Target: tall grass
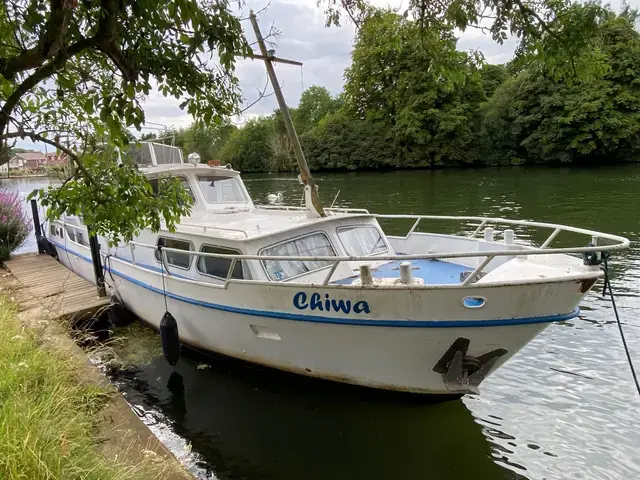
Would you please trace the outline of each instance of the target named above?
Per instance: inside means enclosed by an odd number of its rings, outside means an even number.
[[[96,426],[97,414],[107,401],[106,393],[101,388],[80,383],[81,361],[51,346],[44,346],[36,334],[24,329],[16,317],[16,308],[4,295],[0,294],[0,479],[6,480],[69,479],[95,479],[106,480],[138,478],[155,478],[149,475],[144,464],[133,467],[122,465],[107,459],[97,451]]]

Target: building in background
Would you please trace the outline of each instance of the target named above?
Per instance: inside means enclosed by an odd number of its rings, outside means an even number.
[[[52,153],[46,153],[43,165],[46,168],[50,167],[63,166],[67,165],[69,163],[69,159],[67,155],[63,153],[62,154]]]
[[[44,168],[45,156],[42,152],[30,151],[28,152],[24,152],[16,153],[9,161],[7,165],[10,171],[22,171],[30,173],[34,173],[39,171]]]

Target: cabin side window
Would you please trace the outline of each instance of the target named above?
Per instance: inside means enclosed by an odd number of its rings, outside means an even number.
[[[78,228],[72,226],[66,225],[66,230],[68,238],[73,242],[77,243],[84,246],[89,246],[88,238],[86,232]]]
[[[89,243],[85,232],[77,229],[76,234],[76,242],[84,246],[89,246]]]
[[[69,239],[74,242],[76,241],[75,230],[72,228],[74,227],[66,226],[65,228]]]
[[[198,271],[203,274],[225,280],[227,277],[232,260],[228,258],[204,257],[200,257],[197,266]],[[200,252],[230,255],[239,255],[242,253],[238,250],[215,246],[203,245]],[[236,261],[231,277],[233,279],[251,279],[250,275],[244,261]]]
[[[336,256],[335,251],[331,244],[329,239],[325,233],[317,232],[262,249],[258,254],[268,256]],[[278,281],[287,279],[331,265],[332,261],[304,261],[294,260],[290,261],[274,260],[263,260],[262,262],[267,273],[270,279]]]
[[[365,256],[374,255],[388,251],[388,247],[383,237],[377,228],[373,226],[364,225],[362,226],[355,226],[339,227],[337,230],[338,236],[348,255],[351,256]]]
[[[187,270],[190,268],[191,258],[191,254],[183,254],[178,252],[166,251],[165,253],[168,265]],[[168,238],[166,237],[159,237],[157,243],[158,246],[189,251],[194,251],[193,246],[191,242],[182,240]],[[162,262],[160,251],[156,249],[155,253],[155,257],[158,262]]]
[[[197,180],[201,190],[207,202],[212,203],[246,203],[248,200],[244,193],[240,183],[237,178],[211,174],[209,175],[198,175]]]

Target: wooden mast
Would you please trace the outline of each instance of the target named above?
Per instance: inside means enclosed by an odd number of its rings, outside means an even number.
[[[300,177],[305,186],[309,186],[313,206],[320,216],[325,217],[326,215],[319,198],[316,186],[308,166],[287,106],[273,67],[273,62],[278,62],[297,65],[303,65],[299,62],[277,58],[268,52],[258,25],[256,17],[252,9],[250,13],[250,18],[257,40],[260,49],[261,55],[254,55],[253,58],[258,58],[264,60],[268,74],[278,102],[288,134],[292,143],[300,172]]]

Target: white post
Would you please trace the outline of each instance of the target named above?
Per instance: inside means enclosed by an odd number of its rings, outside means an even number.
[[[412,266],[411,262],[401,262],[400,265],[400,276],[401,282],[408,285],[413,283]]]
[[[373,279],[369,265],[361,265],[360,268],[360,276],[361,284],[364,285],[370,285],[373,281]]]
[[[507,245],[512,245],[514,241],[514,230],[510,229],[506,229],[504,232],[504,243]]]
[[[484,231],[484,240],[488,242],[493,242],[494,240],[494,229],[490,227],[487,227]]]
[[[133,265],[136,265],[135,255],[134,251],[135,245],[131,243],[129,243],[130,248],[131,258]]]

